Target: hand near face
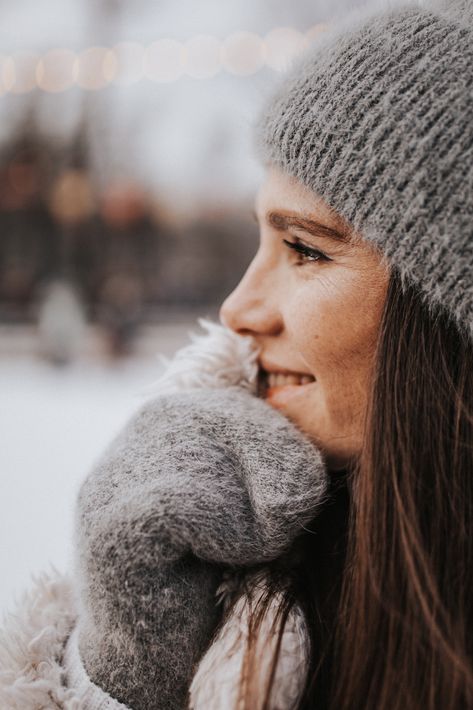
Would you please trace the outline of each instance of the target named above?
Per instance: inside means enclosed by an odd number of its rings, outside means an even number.
[[[80,653],[92,681],[137,710],[154,707],[157,692],[163,707],[184,707],[186,694],[198,659],[206,648],[221,614],[214,598],[225,567],[248,568],[275,559],[286,552],[325,503],[329,479],[320,451],[288,420],[244,388],[232,387],[192,390],[158,396],[139,410],[109,447],[82,484],[77,500],[75,545],[77,578],[81,603]]]

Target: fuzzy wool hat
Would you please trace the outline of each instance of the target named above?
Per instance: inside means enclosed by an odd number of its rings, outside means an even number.
[[[399,273],[404,287],[408,282],[417,285],[432,315],[440,308],[445,309],[462,332],[473,339],[473,64],[472,3],[468,0],[376,0],[354,10],[331,26],[299,59],[266,102],[257,121],[254,137],[256,153],[266,166],[276,165],[314,191],[368,240],[376,244]]]

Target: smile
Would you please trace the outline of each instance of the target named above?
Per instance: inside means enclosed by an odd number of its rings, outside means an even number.
[[[258,397],[267,398],[283,390],[298,390],[303,386],[311,384],[317,380],[311,375],[294,373],[289,374],[276,372],[268,372],[261,368],[258,370]]]
[[[288,385],[302,385],[314,381],[314,377],[307,375],[288,375],[277,373],[269,372],[271,373],[267,373],[267,377],[268,387],[278,387]]]

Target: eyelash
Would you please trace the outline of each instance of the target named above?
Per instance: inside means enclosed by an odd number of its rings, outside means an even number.
[[[322,252],[316,249],[307,246],[299,241],[293,242],[284,239],[282,240],[287,246],[287,247],[295,251],[300,255],[307,258],[311,257],[306,263],[314,263],[322,261],[333,261]]]

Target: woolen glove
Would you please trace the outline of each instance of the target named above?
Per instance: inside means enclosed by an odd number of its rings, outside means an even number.
[[[204,389],[159,395],[142,407],[110,445],[80,488],[75,516],[75,565],[79,600],[79,648],[83,664],[91,679],[108,693],[135,710],[186,709],[188,691],[197,663],[204,653],[222,614],[214,596],[226,568],[249,567],[272,560],[285,553],[324,503],[328,486],[327,474],[322,455],[309,438],[277,410],[242,387],[232,386],[219,389]]]

